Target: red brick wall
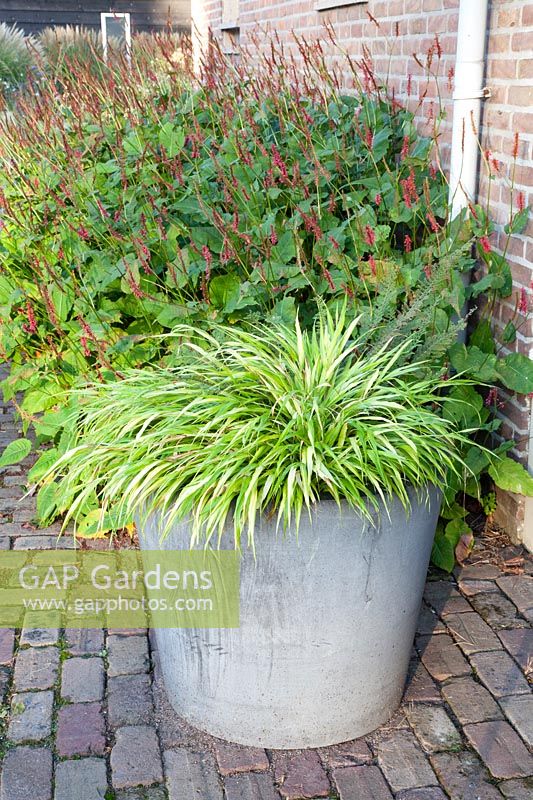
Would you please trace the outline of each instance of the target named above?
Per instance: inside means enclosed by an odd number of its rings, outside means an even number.
[[[377,74],[387,75],[399,94],[405,99],[409,75],[411,75],[411,105],[428,86],[426,80],[413,58],[413,53],[422,54],[426,52],[437,34],[442,48],[439,85],[439,92],[450,121],[452,114],[452,88],[447,74],[454,67],[459,0],[375,0],[321,12],[314,11],[315,0],[240,0],[239,24],[241,45],[249,44],[251,33],[260,27],[275,33],[291,48],[292,30],[310,39],[324,36],[323,23],[328,20],[333,26],[339,43],[354,56],[361,55],[363,43],[370,49]],[[481,168],[479,198],[486,198],[490,189],[492,213],[501,227],[508,219],[511,200],[509,185],[515,132],[521,134],[514,178],[517,191],[523,192],[526,205],[533,205],[533,53],[533,2],[529,0],[493,0],[490,4],[486,80],[492,96],[484,102],[481,138],[483,148],[490,149],[501,165],[490,181]],[[512,315],[521,287],[529,290],[533,275],[533,226],[531,222],[524,234],[513,236],[507,251],[514,278],[514,294],[495,310],[495,324],[500,332]],[[531,399],[505,396],[503,434],[516,440],[515,455],[533,467],[533,449],[530,442],[532,406]],[[499,518],[511,533],[520,536],[529,534],[533,549],[533,504],[529,503],[527,512],[522,500],[508,495],[500,500]],[[219,35],[223,0],[202,0],[193,3],[205,31],[208,25]],[[533,356],[533,331],[531,323],[524,323],[512,348]],[[419,117],[421,128],[436,93],[436,87],[431,85]],[[443,127],[443,153],[445,159],[450,128],[448,120]],[[492,237],[494,248],[503,247],[503,235],[497,233]],[[368,11],[379,21],[379,28],[369,18]]]
[[[502,163],[501,177],[495,176],[490,191],[492,215],[501,226],[507,221],[512,200],[516,202],[516,194],[522,191],[526,205],[533,205],[533,92],[532,87],[533,67],[533,3],[525,0],[492,0],[490,26],[487,50],[487,83],[491,90],[491,97],[484,106],[482,137],[483,145],[491,150]],[[512,236],[507,253],[512,268],[515,290],[513,296],[500,304],[495,313],[495,324],[501,331],[514,312],[516,300],[521,288],[530,289],[533,278],[533,225],[531,220],[524,234]],[[504,418],[503,434],[516,440],[515,454],[526,464],[533,470],[532,419],[532,400],[522,397],[505,396]],[[500,495],[497,518],[511,533],[515,532],[533,548],[533,506],[512,495]],[[513,349],[533,357],[533,325],[522,317],[517,339]],[[514,179],[515,185],[515,197],[511,198],[509,186],[515,132],[520,136]],[[488,197],[490,180],[483,173],[480,182],[480,197]],[[493,239],[502,249],[505,237],[497,235]]]

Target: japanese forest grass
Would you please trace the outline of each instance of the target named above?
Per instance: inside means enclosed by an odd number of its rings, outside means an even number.
[[[344,501],[369,519],[381,500],[386,508],[394,496],[408,509],[411,486],[422,491],[430,484],[443,487],[449,475],[465,475],[460,455],[468,432],[461,430],[452,408],[458,401],[449,395],[451,388],[470,383],[459,376],[444,379],[441,366],[419,356],[420,339],[412,334],[399,343],[374,341],[359,328],[360,318],[348,321],[342,312],[335,317],[324,311],[313,328],[303,331],[297,321],[292,325],[256,326],[249,330],[219,327],[211,334],[183,324],[168,335],[182,342],[172,366],[127,371],[121,380],[87,385],[81,391],[72,447],[55,461],[44,477],[44,483],[53,481],[60,511],[65,512],[65,524],[78,518],[92,496],[98,502],[91,521],[105,525],[105,517],[112,512],[117,527],[157,510],[165,519],[164,535],[177,519],[191,519],[191,544],[219,539],[227,522],[232,522],[236,547],[244,540],[253,547],[257,515],[276,513],[280,525],[286,528],[325,495]]]

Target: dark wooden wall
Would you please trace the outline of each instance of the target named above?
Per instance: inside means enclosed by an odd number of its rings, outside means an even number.
[[[191,0],[117,0],[111,3],[100,0],[0,0],[0,22],[15,23],[27,33],[34,33],[45,27],[53,25],[81,25],[89,27],[100,27],[100,13],[112,11],[131,13],[132,31],[164,29],[169,17],[174,30],[190,30]]]

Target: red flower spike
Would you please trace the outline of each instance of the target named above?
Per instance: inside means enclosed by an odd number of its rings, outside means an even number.
[[[329,286],[332,291],[336,291],[336,287],[331,275],[329,271],[326,267],[323,267],[323,274]]]
[[[372,247],[375,242],[375,233],[370,225],[365,225],[364,237],[366,244]]]
[[[529,311],[529,303],[527,294],[527,290],[523,287],[521,287],[520,292],[520,297],[518,306],[518,310],[522,315],[527,315]]]
[[[202,250],[202,255],[205,261],[206,267],[206,279],[209,280],[211,269],[212,259],[212,255],[207,245],[203,245]]]
[[[486,235],[481,237],[480,236],[479,243],[482,249],[485,253],[490,253],[492,249],[491,246],[490,242],[487,236]]]
[[[26,315],[27,322],[23,323],[22,328],[26,333],[34,334],[37,330],[37,323],[32,305],[28,301],[25,308],[19,310]]]
[[[427,215],[428,220],[430,224],[431,229],[434,233],[438,233],[440,231],[440,227],[431,211],[429,211]]]

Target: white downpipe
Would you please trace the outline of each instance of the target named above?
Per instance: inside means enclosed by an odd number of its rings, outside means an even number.
[[[460,0],[454,82],[452,143],[450,165],[449,201],[452,207],[452,219],[471,201],[475,201],[478,165],[478,139],[481,111],[481,101],[485,95],[483,86],[488,8],[488,0]]]
[[[207,54],[209,43],[209,22],[207,12],[205,7],[206,3],[200,0],[192,1],[191,8],[191,30],[192,46],[193,68],[196,75],[199,75],[203,57]]]
[[[487,95],[484,85],[485,48],[487,28],[488,0],[460,0],[455,69],[455,88],[453,96],[453,120],[450,168],[449,201],[451,205],[451,215],[453,219],[471,201],[475,202],[476,198],[479,156],[479,133],[482,101]],[[525,503],[523,528],[517,531],[518,537],[531,552],[533,552],[533,498],[527,496]],[[533,405],[530,420],[531,437],[528,467],[533,475]]]

